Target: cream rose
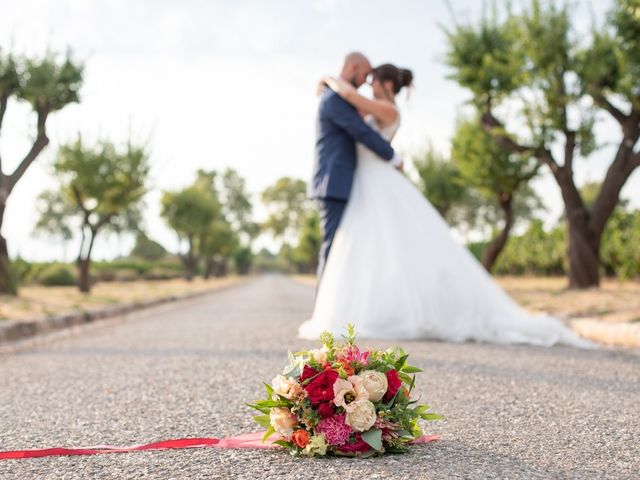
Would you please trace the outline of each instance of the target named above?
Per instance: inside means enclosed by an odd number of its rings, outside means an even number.
[[[369,396],[361,378],[357,376],[350,376],[345,380],[339,378],[334,384],[334,404],[339,407],[343,407],[346,412],[350,412],[355,408],[355,404],[369,399]]]
[[[323,364],[328,361],[326,360],[328,359],[327,355],[327,351],[325,347],[321,348],[323,349],[318,349],[310,350],[309,353],[316,363]]]
[[[272,408],[270,411],[270,424],[277,432],[288,438],[293,432],[294,427],[298,424],[297,418],[288,408]]]
[[[275,393],[289,399],[296,397],[302,394],[303,390],[299,383],[294,379],[290,377],[286,377],[282,375],[277,375],[272,381],[272,387]]]
[[[369,430],[375,423],[377,418],[375,407],[372,402],[365,400],[355,404],[355,408],[350,412],[347,413],[345,421],[346,424],[351,426],[355,431],[362,432]]]
[[[387,391],[388,387],[388,382],[385,374],[374,370],[365,370],[357,375],[362,379],[364,388],[367,390],[370,402],[377,402],[381,400]]]

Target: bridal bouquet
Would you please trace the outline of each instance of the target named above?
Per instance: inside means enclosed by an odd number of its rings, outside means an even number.
[[[268,398],[248,405],[262,413],[253,419],[267,430],[263,442],[274,434],[279,434],[279,440],[273,442],[290,450],[293,455],[317,456],[334,455],[366,457],[384,453],[405,453],[408,445],[423,436],[419,420],[438,420],[441,416],[428,412],[430,407],[410,398],[415,382],[415,374],[422,370],[407,364],[408,355],[401,348],[393,348],[386,351],[367,350],[362,352],[355,344],[354,328],[350,325],[343,341],[337,342],[332,334],[326,332],[321,335],[322,348],[289,355],[289,364],[270,384],[265,384]]]

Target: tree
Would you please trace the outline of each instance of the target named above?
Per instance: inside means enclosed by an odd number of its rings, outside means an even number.
[[[187,241],[187,253],[178,253],[185,266],[187,281],[193,279],[198,261],[197,242],[219,215],[221,207],[215,196],[207,189],[202,187],[202,183],[197,183],[180,191],[170,192],[164,192],[161,201],[162,208],[161,215],[170,227],[176,231],[180,243]]]
[[[135,244],[129,256],[151,261],[156,261],[165,257],[167,253],[166,249],[159,243],[151,239],[143,232],[139,232],[136,238]]]
[[[422,154],[413,157],[413,162],[418,174],[418,187],[433,206],[452,227],[465,231],[484,231],[489,227],[492,231],[495,225],[500,221],[501,211],[495,200],[479,193],[476,187],[469,184],[460,171],[456,162],[435,151],[432,147],[428,147]],[[533,190],[526,186],[520,192],[513,202],[513,218],[530,219],[535,212],[543,207]]]
[[[496,263],[495,270],[498,274],[519,275],[563,275],[566,271],[566,255],[564,247],[566,240],[566,231],[560,227],[554,228],[547,232],[544,228],[542,221],[533,219],[524,233],[511,239]]]
[[[234,251],[233,256],[234,263],[237,274],[242,275],[246,275],[250,272],[255,256],[250,248],[241,246]]]
[[[208,279],[212,275],[219,276],[223,276],[227,274],[227,259],[229,259],[236,248],[238,243],[237,238],[232,229],[230,224],[222,217],[212,222],[207,229],[200,235],[198,252],[199,251],[205,261],[204,279]]]
[[[460,182],[475,189],[487,200],[496,204],[503,214],[503,225],[499,233],[486,246],[482,255],[482,264],[490,272],[506,244],[515,221],[514,201],[520,191],[524,191],[527,182],[537,174],[539,165],[531,156],[515,154],[502,147],[489,135],[485,132],[477,121],[465,120],[459,123],[452,144],[452,160],[459,170]]]
[[[481,114],[481,126],[511,153],[530,155],[549,168],[560,189],[567,214],[568,238],[569,284],[573,288],[585,288],[599,285],[599,249],[604,228],[618,201],[620,191],[633,171],[640,165],[640,153],[636,148],[640,134],[640,9],[637,0],[616,0],[615,5],[604,26],[592,33],[589,44],[581,45],[573,39],[569,5],[557,8],[553,2],[543,3],[539,0],[533,0],[520,15],[507,10],[506,19],[484,19],[477,25],[459,25],[447,33],[449,44],[447,61],[454,71],[452,76],[459,84],[473,92],[473,102]],[[591,210],[587,208],[574,180],[574,164],[577,157],[589,157],[596,147],[593,128],[597,111],[605,112],[619,124],[621,131],[619,145]],[[517,128],[507,126],[500,107],[518,106]]]
[[[640,277],[640,244],[640,210],[629,211],[619,206],[614,212],[603,235],[602,260],[605,271],[609,274],[615,274],[621,279]]]
[[[242,238],[248,245],[255,234],[255,225],[251,220],[252,207],[246,188],[244,179],[234,170],[226,169],[221,175],[220,172],[200,170],[197,173],[196,185],[212,196],[220,206],[212,223],[198,237],[198,251],[205,261],[204,277],[209,278],[213,273],[217,276],[225,275],[228,270],[228,263],[236,248],[240,247]]]
[[[46,130],[46,123],[50,114],[60,110],[72,103],[79,101],[79,91],[82,84],[83,66],[72,61],[69,54],[64,61],[59,61],[57,55],[48,52],[42,59],[16,59],[10,54],[6,55],[0,50],[0,135],[9,99],[14,98],[29,103],[36,116],[36,125],[35,138],[30,149],[11,174],[5,174],[0,160],[0,230],[3,225],[4,214],[9,197],[16,185],[49,142]],[[0,233],[0,293],[17,294],[16,285],[12,278],[7,244],[5,239]]]
[[[303,180],[284,177],[277,180],[275,184],[264,190],[262,194],[262,200],[269,211],[269,216],[262,227],[266,230],[271,231],[275,239],[280,239],[285,245],[297,237],[304,224],[305,219],[311,206],[307,194],[306,184]]]
[[[460,212],[459,207],[466,202],[467,193],[461,181],[457,166],[435,150],[431,145],[422,154],[414,156],[411,160],[417,171],[419,178],[418,186],[423,194],[436,209],[445,220],[454,225],[459,223]]]
[[[80,291],[87,293],[91,290],[90,268],[93,249],[97,236],[101,231],[110,229],[114,231],[136,228],[139,218],[149,170],[148,155],[144,147],[138,147],[130,143],[120,150],[110,142],[104,141],[93,148],[86,147],[80,138],[74,143],[61,147],[54,163],[54,171],[60,182],[59,194],[49,193],[45,195],[57,195],[65,205],[63,209],[65,217],[79,225],[81,241],[77,261],[79,271],[78,284]],[[40,224],[55,215],[54,208],[61,208],[54,203],[49,204],[49,209],[42,212]]]
[[[35,235],[42,235],[52,237],[60,240],[64,247],[64,256],[66,262],[66,245],[73,237],[71,219],[74,213],[73,206],[68,202],[60,191],[46,191],[38,196],[36,207],[39,215],[39,218],[34,229]]]
[[[251,197],[247,190],[245,179],[236,171],[228,167],[222,174],[222,185],[220,189],[222,193],[222,201],[224,216],[231,226],[232,230],[236,233],[244,245],[249,244],[259,232],[259,226],[252,220],[253,206],[251,202]]]
[[[316,272],[318,265],[319,253],[322,241],[322,236],[318,212],[312,209],[306,217],[302,228],[299,234],[298,242],[292,253],[293,260],[299,272],[304,273]]]

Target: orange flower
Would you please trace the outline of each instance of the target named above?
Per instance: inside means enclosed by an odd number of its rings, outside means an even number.
[[[294,443],[300,448],[305,448],[308,444],[310,440],[309,434],[306,430],[298,429],[293,433],[291,438]]]
[[[348,376],[354,375],[355,374],[355,370],[351,363],[352,362],[350,362],[346,360],[342,359],[338,361],[342,366],[343,370],[344,369]]]

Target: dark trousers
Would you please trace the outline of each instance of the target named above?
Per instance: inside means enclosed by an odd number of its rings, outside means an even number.
[[[319,258],[319,262],[317,274],[317,278],[320,279],[324,270],[327,259],[337,230],[345,210],[347,204],[346,200],[342,200],[329,198],[317,199],[318,211],[319,209],[320,222],[323,234],[323,241],[320,249]]]

